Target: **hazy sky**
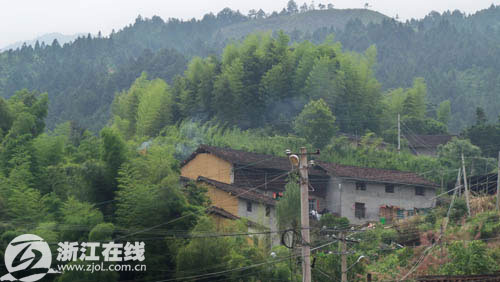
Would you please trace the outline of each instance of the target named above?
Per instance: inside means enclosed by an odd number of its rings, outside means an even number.
[[[217,12],[226,7],[246,13],[253,8],[261,8],[268,12],[282,9],[288,1],[283,0],[141,0],[0,0],[0,47],[18,41],[32,39],[45,33],[58,32],[65,34],[84,33],[96,33],[100,30],[107,35],[113,28],[117,30],[128,24],[133,22],[138,14],[147,17],[158,15],[165,19],[171,17],[187,19],[195,17],[199,18],[209,12]],[[392,17],[398,14],[401,19],[420,18],[434,10],[439,12],[458,9],[467,13],[473,13],[478,10],[486,8],[492,4],[500,5],[500,0],[421,0],[417,1],[403,0],[316,0],[315,3],[333,3],[336,8],[361,8],[367,1],[372,9]],[[299,5],[312,0],[295,0]]]

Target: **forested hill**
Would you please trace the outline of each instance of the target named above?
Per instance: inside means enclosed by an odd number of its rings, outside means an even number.
[[[343,31],[336,31],[336,39],[343,43],[344,48],[355,51],[363,51],[374,43],[378,48],[378,64],[376,68],[376,76],[385,90],[410,86],[415,77],[424,77],[428,86],[429,100],[434,106],[445,100],[451,100],[452,117],[449,129],[455,132],[473,123],[477,107],[482,107],[490,120],[496,121],[500,112],[500,23],[500,6],[492,6],[469,17],[457,11],[441,14],[433,12],[420,21],[411,21],[404,24],[392,20],[376,25],[364,25],[359,22],[350,22]],[[333,31],[315,32],[315,40],[320,41]]]
[[[207,14],[200,20],[183,21],[176,19],[164,20],[156,16],[150,19],[137,18],[134,23],[117,32],[113,32],[109,37],[95,36],[80,37],[72,43],[62,45],[55,41],[50,45],[36,43],[33,47],[29,46],[0,53],[0,96],[9,97],[19,90],[25,88],[49,93],[50,105],[47,123],[51,129],[58,123],[70,120],[76,121],[83,126],[97,131],[109,120],[109,109],[115,93],[129,87],[142,71],[147,71],[151,78],[159,77],[171,83],[173,76],[184,73],[189,58],[193,56],[207,56],[213,54],[219,54],[230,39],[222,40],[216,35],[225,28],[242,23],[260,26],[265,18],[270,21],[277,19],[281,22],[290,21],[287,25],[291,30],[304,27],[315,21],[315,27],[323,26],[341,28],[348,18],[359,18],[366,22],[372,19],[379,19],[384,16],[368,10],[351,11],[333,10],[315,11],[310,7],[300,13],[294,9],[266,15],[263,11],[247,16],[227,8],[216,14]],[[316,18],[319,11],[324,15],[319,22]],[[242,33],[236,37],[240,38],[246,35]]]
[[[61,45],[56,40],[50,45],[38,44],[0,53],[0,96],[10,97],[18,90],[25,88],[42,92],[48,92],[50,101],[47,123],[50,128],[61,122],[72,120],[87,128],[98,131],[109,119],[110,106],[116,93],[130,87],[135,79],[145,70],[150,78],[161,78],[171,84],[175,75],[182,75],[193,56],[207,57],[213,54],[219,56],[226,45],[233,40],[240,40],[250,33],[270,29],[274,31],[283,30],[290,36],[292,43],[307,40],[317,43],[323,42],[332,32],[345,50],[364,51],[373,43],[377,48],[376,76],[384,91],[411,86],[415,77],[423,77],[428,86],[429,116],[435,118],[435,106],[445,100],[450,100],[453,116],[449,129],[455,132],[473,123],[477,106],[482,106],[490,119],[496,119],[500,105],[499,93],[500,85],[500,7],[493,6],[470,16],[457,12],[440,14],[432,13],[422,20],[414,20],[403,23],[369,10],[339,10],[328,7],[295,6],[270,14],[260,10],[252,10],[247,16],[227,8],[216,14],[207,14],[200,20],[183,21],[175,19],[164,20],[159,17],[145,19],[139,16],[134,23],[106,37],[100,35],[81,37],[70,44]]]
[[[271,17],[260,18],[256,13],[252,21],[247,21],[227,26],[222,28],[217,32],[216,37],[224,40],[230,38],[240,38],[252,33],[271,30],[277,31],[282,30],[287,33],[292,34],[311,34],[318,29],[325,27],[333,28],[342,30],[349,21],[358,20],[364,24],[377,23],[381,23],[384,19],[388,19],[388,17],[380,13],[365,9],[347,9],[343,10],[331,9],[327,10],[315,10],[299,13],[292,13],[294,14],[284,13]]]
[[[36,42],[48,44],[52,43],[54,39],[56,39],[62,44],[70,42],[81,36],[86,35],[84,34],[75,34],[67,35],[55,32],[54,33],[50,33],[39,36],[34,39],[30,40],[20,41],[10,44],[4,47],[0,47],[0,51],[5,51],[11,49],[16,49],[20,48],[25,44],[31,46],[35,46]]]

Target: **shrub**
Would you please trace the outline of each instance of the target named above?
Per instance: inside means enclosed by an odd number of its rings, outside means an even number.
[[[320,224],[322,227],[325,226],[328,228],[335,228],[340,229],[345,228],[349,226],[349,220],[345,217],[339,217],[332,214],[324,214],[326,215],[322,215],[320,220]]]

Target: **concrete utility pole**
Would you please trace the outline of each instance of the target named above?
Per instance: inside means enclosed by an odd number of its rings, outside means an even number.
[[[469,191],[468,186],[466,173],[465,164],[463,153],[462,154],[461,156],[462,162],[463,176],[465,188],[465,192],[466,202],[468,211],[468,215],[470,218],[471,214],[470,206]]]
[[[302,247],[302,264],[303,282],[311,282],[311,274],[310,251],[309,212],[309,200],[308,193],[309,189],[308,172],[307,150],[304,146],[300,150],[300,160],[299,164],[301,193],[301,221],[303,246]]]
[[[401,136],[400,115],[398,112],[398,154],[400,154],[401,146],[401,140],[400,142]]]
[[[342,246],[341,253],[341,281],[343,282],[347,282],[347,249],[346,236],[346,232],[342,232],[341,235],[341,248]]]
[[[498,161],[497,184],[496,201],[496,210],[498,211],[500,210],[499,205],[499,199],[500,181],[500,150],[499,152]]]
[[[459,189],[460,191],[461,189],[461,169],[458,169],[457,182],[456,180],[455,190],[454,190],[452,198],[450,204],[449,209],[447,213],[447,220],[448,222],[449,218],[451,211],[453,205],[456,197],[457,197]],[[446,230],[446,225],[445,228]]]

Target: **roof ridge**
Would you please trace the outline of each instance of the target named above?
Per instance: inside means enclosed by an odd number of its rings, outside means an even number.
[[[240,186],[238,185],[225,183],[202,176],[197,177],[197,181],[202,181],[206,183],[211,184],[215,186],[224,189],[223,186],[242,190],[240,194],[234,195],[238,197],[241,196],[244,198],[249,198],[249,200],[262,201],[268,204],[272,204],[274,205],[276,204],[276,200],[269,196],[261,193],[259,193],[253,190],[254,188]]]
[[[357,177],[361,179],[390,182],[398,181],[403,184],[421,185],[432,186],[438,185],[421,176],[414,172],[400,170],[358,166],[322,161],[317,161],[318,167],[323,170],[316,169],[316,172],[324,172],[342,177]],[[234,164],[241,164],[245,165],[252,164],[256,167],[288,171],[290,168],[289,158],[239,150],[226,147],[227,148],[213,146],[202,144],[198,148],[190,157],[183,162],[183,165],[190,161],[199,153],[206,152],[213,154],[225,160]],[[339,175],[332,170],[334,167],[343,171],[344,175]],[[244,189],[244,187],[235,186],[233,187]],[[271,157],[268,159],[264,158]],[[330,168],[325,168],[325,166]]]

